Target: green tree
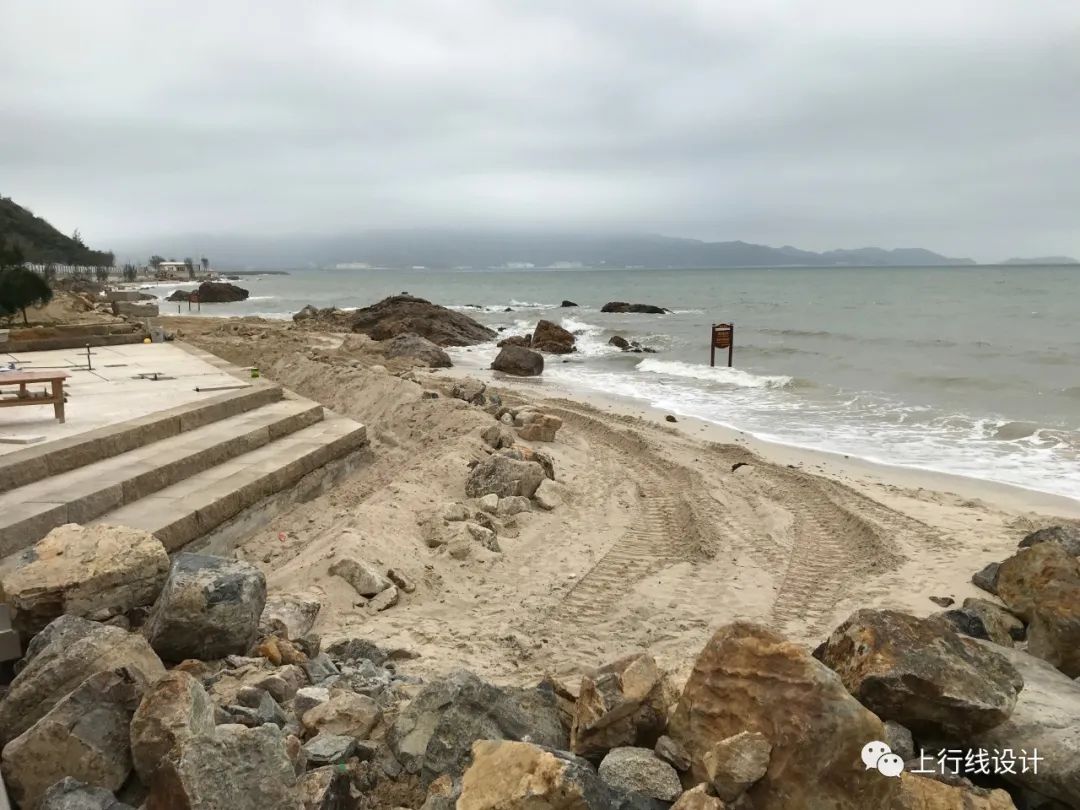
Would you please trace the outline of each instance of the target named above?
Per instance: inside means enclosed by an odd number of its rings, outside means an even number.
[[[86,246],[81,236],[80,232],[78,228],[76,228],[73,233],[71,239],[80,247],[85,248]]]
[[[135,282],[138,272],[137,266],[131,263],[126,263],[123,267],[122,272],[123,278],[128,282]]]
[[[200,259],[201,266],[204,272],[208,271],[209,265],[209,259],[205,256]]]
[[[27,306],[47,304],[53,297],[52,289],[44,277],[23,266],[23,255],[17,246],[9,248],[5,245],[0,245],[0,315],[8,318],[21,311],[24,325],[29,325],[26,310]]]
[[[104,283],[108,281],[110,268],[105,266],[97,266],[94,270],[96,280],[100,283]]]
[[[155,254],[150,257],[149,262],[150,266],[157,270],[160,268],[161,263],[165,261],[164,257]]]
[[[191,257],[186,257],[184,261],[189,277],[193,280],[195,279],[195,273],[194,262]]]

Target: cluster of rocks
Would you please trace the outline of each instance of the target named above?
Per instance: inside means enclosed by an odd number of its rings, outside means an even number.
[[[498,341],[497,346],[501,351],[491,365],[493,369],[516,376],[536,376],[542,373],[544,364],[543,356],[539,352],[554,354],[568,354],[576,351],[576,338],[574,334],[551,321],[540,319],[532,334],[510,336]]]
[[[398,703],[418,690],[420,681],[397,673],[394,656],[361,639],[342,640],[326,648],[311,630],[322,606],[307,594],[268,596],[262,572],[247,563],[206,555],[179,553],[170,561],[161,544],[147,533],[117,527],[68,525],[58,529],[6,567],[0,583],[27,649],[0,701],[0,768],[15,807],[45,810],[213,808],[289,808],[293,810],[396,806],[410,802],[377,798],[384,782],[392,795],[409,790],[400,784],[403,771],[385,742]]]
[[[208,281],[201,283],[196,290],[185,290],[177,289],[164,300],[175,302],[210,303],[228,303],[246,300],[250,294],[248,290],[227,282],[212,282]]]
[[[655,314],[665,314],[670,312],[670,310],[659,306],[647,304],[633,304],[625,302],[607,302],[601,309],[601,313],[632,313]]]
[[[608,344],[617,347],[623,352],[642,353],[657,353],[657,350],[644,346],[639,342],[635,340],[629,340],[617,335],[609,339]]]

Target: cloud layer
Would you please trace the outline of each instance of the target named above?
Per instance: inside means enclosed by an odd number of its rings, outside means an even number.
[[[386,227],[439,226],[631,230],[822,249],[878,244],[889,247],[912,245],[989,260],[1024,253],[1080,253],[1076,211],[1080,210],[1080,103],[1080,5],[1074,1],[944,0],[890,4],[850,0],[715,2],[711,0],[454,0],[370,0],[305,4],[278,2],[154,3],[9,0],[0,39],[0,191],[98,245],[170,232],[327,233]]]

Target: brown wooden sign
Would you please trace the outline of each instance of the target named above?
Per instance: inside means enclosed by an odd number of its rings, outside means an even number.
[[[712,324],[711,335],[710,365],[715,367],[715,361],[716,349],[728,349],[728,361],[727,365],[731,368],[733,359],[734,325],[733,323]]]

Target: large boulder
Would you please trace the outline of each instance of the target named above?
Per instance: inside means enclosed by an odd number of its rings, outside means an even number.
[[[542,374],[544,367],[544,359],[540,353],[519,345],[509,344],[503,346],[492,363],[491,368],[502,373],[517,376],[538,376]]]
[[[426,338],[410,333],[398,335],[379,344],[379,348],[386,359],[404,358],[413,362],[413,364],[431,368],[449,368],[453,365],[450,357],[442,348]]]
[[[248,290],[227,282],[219,282],[205,281],[188,297],[192,302],[207,303],[231,303],[246,300],[250,294]]]
[[[268,596],[261,615],[258,632],[263,635],[276,635],[291,640],[297,640],[308,634],[313,627],[323,604],[317,595],[309,593],[275,593]]]
[[[1060,545],[1072,556],[1080,556],[1080,527],[1075,526],[1057,525],[1035,531],[1027,535],[1019,544],[1019,548],[1028,548],[1046,542],[1056,543]]]
[[[408,773],[418,773],[425,785],[446,772],[456,779],[462,774],[468,762],[472,745],[477,740],[529,740],[538,744],[555,748],[566,748],[567,738],[559,719],[558,706],[553,692],[535,689],[500,689],[465,671],[458,671],[447,677],[428,684],[398,715],[388,737],[391,748]]]
[[[1035,602],[1028,631],[1028,651],[1033,655],[1048,661],[1070,677],[1080,677],[1080,582],[1064,581],[1051,583],[1044,588]]]
[[[251,728],[235,725],[221,725],[209,734],[192,737],[182,742],[161,764],[152,782],[145,810],[192,810],[216,808],[235,810],[302,810],[303,806],[298,796],[296,770],[287,750],[285,735],[273,725],[265,725]]]
[[[160,592],[169,570],[168,556],[160,541],[148,532],[131,528],[100,525],[84,527],[76,524],[67,524],[54,529],[44,538],[16,557],[13,565],[7,566],[0,580],[0,592],[14,610],[13,625],[25,638],[34,635],[59,616],[66,614],[102,620],[138,607],[151,605]]]
[[[901,792],[895,810],[1016,810],[1016,807],[1008,793],[1003,790],[990,790],[954,785],[908,773],[902,773],[899,779]]]
[[[954,633],[942,622],[921,619],[892,610],[859,610],[838,627],[816,654],[826,665],[837,672],[852,695],[881,718],[898,722],[915,732],[964,739],[972,733],[992,727],[1006,720],[1016,704],[1016,697],[1024,682],[1009,662],[986,647]]]
[[[189,658],[218,659],[232,654],[243,655],[247,653],[255,639],[266,598],[265,577],[259,569],[248,563],[218,557],[183,552],[175,555],[170,573],[159,598],[153,607],[144,631],[152,646],[165,661],[181,661]]]
[[[44,639],[40,645],[32,644],[22,669],[12,682],[5,697],[0,703],[0,745],[5,744],[27,730],[91,675],[126,667],[141,683],[150,683],[165,673],[162,663],[143,637],[116,627],[108,626],[71,616],[64,616],[51,623],[34,642]]]
[[[215,727],[215,706],[199,681],[185,671],[173,670],[148,687],[131,721],[130,734],[134,768],[143,784],[150,784],[160,762],[181,743],[194,736],[212,733]]]
[[[465,315],[435,304],[423,299],[407,295],[387,297],[374,305],[356,310],[351,315],[350,331],[366,334],[378,341],[387,340],[402,334],[411,333],[425,338],[438,346],[468,346],[488,341],[496,337],[497,333]]]
[[[42,798],[39,810],[135,810],[129,805],[118,801],[111,791],[83,783],[70,777],[66,777],[51,786]]]
[[[457,810],[628,810],[653,806],[646,799],[637,802],[633,796],[614,790],[603,783],[588,763],[567,753],[543,748],[529,743],[494,740],[480,740],[472,748],[472,763],[464,774],[460,796],[455,806]]]
[[[121,669],[93,674],[29,728],[3,748],[2,771],[12,796],[22,808],[37,807],[48,788],[65,777],[72,777],[85,783],[114,792],[125,783],[132,766],[128,727],[139,700],[141,688],[139,676]]]
[[[672,766],[656,757],[651,749],[632,747],[614,748],[605,756],[598,769],[598,774],[605,784],[622,792],[639,794],[662,801],[671,802],[678,798],[682,791],[682,786],[678,774]]]
[[[501,498],[513,496],[531,497],[545,478],[544,468],[538,462],[517,460],[504,455],[495,454],[477,464],[471,472],[466,482],[465,488],[467,497],[479,498],[489,494],[494,494]]]
[[[1044,542],[1021,550],[1000,564],[996,585],[998,595],[1010,610],[1026,622],[1030,622],[1033,617],[1035,605],[1051,583],[1063,583],[1080,584],[1080,560],[1068,553],[1063,546],[1055,542]]]
[[[1036,769],[1015,766],[1012,773],[1004,774],[1004,778],[1017,785],[1057,799],[1072,807],[1080,807],[1080,685],[1047,663],[1018,650],[994,648],[998,653],[1006,658],[1023,677],[1024,685],[1012,714],[1006,721],[967,740],[966,744],[992,751],[1010,749],[1017,756],[1024,750],[1029,755],[1036,751],[1041,759]]]
[[[566,354],[575,351],[575,338],[572,333],[560,326],[550,321],[541,319],[538,323],[532,335],[530,344],[531,348],[537,351],[559,354]]]
[[[631,654],[583,676],[578,698],[574,705],[571,728],[570,747],[575,754],[597,760],[615,747],[654,746],[664,730],[668,709],[662,674],[650,654]]]
[[[755,810],[861,810],[890,807],[898,794],[897,780],[883,778],[877,771],[867,771],[860,759],[865,742],[884,738],[883,723],[849,694],[839,676],[796,645],[761,625],[739,622],[722,627],[713,635],[698,658],[669,725],[669,735],[684,746],[691,755],[691,783],[709,781],[705,757],[718,743],[744,731],[760,732],[772,746],[768,770],[746,793]]]
[[[606,313],[634,313],[657,314],[663,314],[671,311],[662,307],[646,304],[632,304],[624,302],[608,302],[601,308],[601,312]]]

